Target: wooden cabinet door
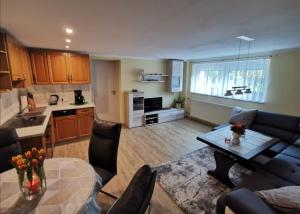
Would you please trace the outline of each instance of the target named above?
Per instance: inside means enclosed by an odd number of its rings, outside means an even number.
[[[71,53],[69,57],[70,71],[70,79],[71,83],[75,84],[90,83],[90,66],[89,57],[88,55],[80,54],[75,54]]]
[[[24,78],[22,70],[23,68],[22,69],[21,52],[21,47],[17,44],[18,43],[11,38],[12,37],[7,36],[7,43],[8,55],[9,59],[10,67],[12,78],[13,81],[23,80]]]
[[[33,80],[35,84],[49,84],[50,82],[48,70],[47,57],[46,52],[44,51],[31,51],[30,54],[31,66],[32,68]]]
[[[68,63],[68,54],[63,52],[49,51],[47,52],[48,64],[50,80],[51,83],[60,84],[65,84],[69,83]]]
[[[32,80],[32,74],[30,62],[28,50],[27,49],[23,47],[21,50],[22,64],[24,80],[24,87],[26,87],[26,88],[31,86],[33,81]]]
[[[67,140],[74,139],[78,137],[78,133],[77,120],[76,115],[72,115],[70,116],[66,116],[58,117],[54,118],[55,128],[55,132],[56,142]]]
[[[79,137],[87,136],[91,135],[92,127],[93,126],[94,114],[93,108],[87,108],[85,109],[79,109],[78,108],[77,113],[78,129]]]

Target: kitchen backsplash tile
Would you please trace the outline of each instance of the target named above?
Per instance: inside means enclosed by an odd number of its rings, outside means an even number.
[[[19,112],[19,107],[18,90],[16,89],[14,89],[10,92],[8,92],[0,93],[0,125],[2,124],[13,116]]]
[[[86,84],[84,85],[36,85],[30,88],[29,91],[33,94],[35,101],[38,105],[48,104],[48,101],[51,94],[57,94],[59,97],[59,102],[61,102],[61,98],[63,98],[64,103],[74,103],[74,90],[82,90],[83,95],[88,103],[92,101],[92,91],[91,86],[90,84]]]
[[[85,84],[83,85],[35,85],[27,89],[33,94],[33,96],[35,101],[37,105],[48,105],[48,101],[51,94],[57,94],[60,98],[60,103],[63,97],[65,104],[74,103],[74,90],[82,90],[84,96],[86,101],[90,103],[92,102],[92,89],[90,84]],[[0,125],[2,124],[19,112],[19,94],[26,94],[26,90],[22,89],[14,89],[10,92],[0,93]]]

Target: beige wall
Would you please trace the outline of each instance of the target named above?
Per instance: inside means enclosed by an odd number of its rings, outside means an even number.
[[[296,52],[282,53],[273,56],[271,60],[268,90],[266,102],[263,104],[235,100],[224,98],[214,97],[202,95],[189,94],[189,83],[185,89],[189,98],[190,105],[187,109],[193,117],[196,117],[217,124],[225,122],[228,120],[231,108],[237,105],[246,108],[252,108],[287,114],[291,115],[300,116],[300,51]],[[191,65],[190,67],[188,76],[190,76]]]
[[[172,104],[175,97],[178,96],[178,93],[171,93],[167,92],[167,83],[159,83],[155,82],[147,83],[142,83],[138,81],[138,70],[143,68],[145,73],[166,73],[166,62],[163,60],[152,60],[130,59],[122,59],[120,66],[120,72],[121,86],[120,84],[121,91],[120,106],[120,110],[121,122],[124,122],[125,120],[124,92],[134,89],[137,89],[144,92],[146,97],[152,97],[163,96],[163,106],[168,107]]]

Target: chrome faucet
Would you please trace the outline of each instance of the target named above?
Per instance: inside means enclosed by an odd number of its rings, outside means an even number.
[[[19,111],[18,116],[21,116],[27,108],[30,112],[31,106],[32,105],[27,105],[27,106]]]

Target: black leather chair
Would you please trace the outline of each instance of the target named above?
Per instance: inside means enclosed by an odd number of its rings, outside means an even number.
[[[15,129],[9,128],[0,128],[0,173],[1,173],[10,169],[14,167],[11,163],[11,157],[22,153],[18,135],[17,134]]]
[[[118,214],[122,213],[131,214],[144,214],[149,206],[148,212],[150,213],[151,209],[151,205],[150,203],[153,192],[155,185],[156,176],[157,172],[156,171],[152,172],[151,168],[147,165],[144,165],[138,170],[129,184],[127,188],[120,198],[114,203],[107,213],[110,214]]]
[[[92,134],[90,139],[89,150],[89,160],[90,164],[94,167],[94,169],[99,175],[102,179],[102,186],[106,185],[117,173],[117,156],[120,136],[121,128],[121,124],[112,122],[95,120],[93,125]],[[116,199],[117,197],[113,196],[113,195],[102,190],[99,191],[107,195]]]

